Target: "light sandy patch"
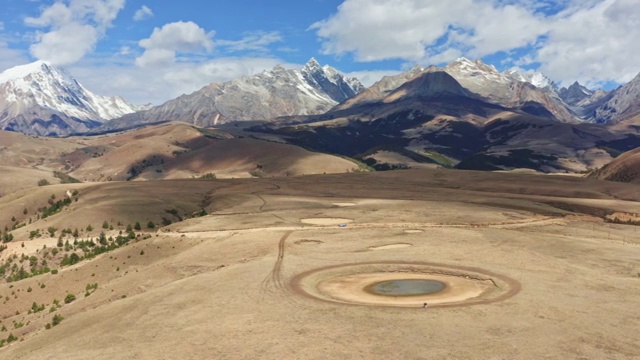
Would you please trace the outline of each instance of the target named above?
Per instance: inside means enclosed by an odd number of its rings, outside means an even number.
[[[404,230],[404,233],[408,234],[412,234],[423,233],[424,231],[425,230],[413,229],[406,229],[408,230]]]
[[[300,221],[305,224],[316,225],[334,225],[345,224],[353,222],[353,220],[351,219],[339,218],[307,218],[305,219],[301,219]]]
[[[411,247],[413,245],[411,244],[403,243],[399,243],[397,244],[392,244],[380,246],[377,246],[369,247],[370,251],[371,250],[377,251],[382,250],[396,249],[403,248]]]
[[[338,207],[351,207],[356,206],[356,204],[351,202],[336,202],[331,204]]]
[[[42,238],[28,241],[14,242],[7,243],[7,250],[2,253],[3,256],[6,257],[13,255],[27,254],[28,255],[34,254],[45,247],[49,249],[56,248],[57,242],[57,238]]]
[[[397,272],[399,273],[383,273],[361,274],[332,278],[317,284],[318,293],[341,302],[368,305],[398,306],[402,307],[413,306],[422,306],[425,302],[432,305],[441,304],[457,303],[476,298],[492,291],[495,286],[490,280],[474,280],[464,277],[433,274],[416,274]],[[443,283],[447,286],[440,292],[426,295],[406,296],[386,296],[373,294],[363,290],[369,285],[381,282],[400,279],[405,280],[421,279],[438,281]]]

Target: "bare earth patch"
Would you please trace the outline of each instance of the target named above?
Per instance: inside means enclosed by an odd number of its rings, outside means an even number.
[[[353,220],[351,219],[339,218],[307,218],[305,219],[301,219],[300,221],[305,224],[316,225],[332,225],[347,224],[353,222]]]
[[[409,234],[423,233],[424,231],[425,230],[411,229],[407,229],[409,230],[404,230],[404,233]]]
[[[336,202],[331,204],[338,207],[351,207],[356,206],[356,204],[351,202]]]
[[[369,247],[370,250],[378,251],[381,250],[385,250],[394,249],[411,247],[413,245],[411,244],[403,243],[400,243],[396,244],[388,244],[390,245],[377,246]]]

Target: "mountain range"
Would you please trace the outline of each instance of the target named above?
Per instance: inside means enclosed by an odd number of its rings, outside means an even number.
[[[159,121],[181,121],[200,126],[210,126],[232,121],[263,120],[294,116],[318,115],[368,102],[377,101],[409,80],[434,69],[440,69],[450,75],[477,99],[511,109],[520,109],[531,114],[569,123],[590,122],[608,124],[615,124],[640,112],[640,76],[629,83],[609,93],[602,90],[593,91],[576,82],[567,88],[560,88],[550,79],[538,72],[524,72],[513,69],[501,73],[494,67],[481,62],[460,58],[442,68],[417,66],[399,75],[386,77],[367,89],[356,79],[345,76],[330,66],[322,66],[313,58],[298,70],[276,66],[272,70],[222,83],[214,83],[190,94],[181,96],[158,106],[134,106],[119,96],[107,97],[93,94],[64,70],[41,61],[9,69],[0,74],[0,128],[35,135],[64,135],[87,132],[98,127],[100,131],[117,130]]]
[[[91,93],[65,71],[42,61],[8,70],[0,74],[0,123],[3,129],[35,135],[65,135],[81,133],[107,133],[159,122],[178,121],[202,127],[220,126],[232,122],[257,134],[266,133],[286,142],[323,152],[354,157],[380,169],[402,166],[408,162],[415,164],[434,164],[465,169],[497,170],[524,167],[546,172],[580,172],[602,167],[620,153],[640,146],[638,119],[640,112],[640,75],[628,83],[610,92],[590,90],[576,82],[566,88],[561,88],[543,74],[512,69],[502,72],[483,62],[460,58],[443,67],[415,67],[403,73],[385,77],[366,89],[357,79],[346,76],[330,66],[321,66],[313,57],[300,69],[287,69],[279,65],[268,71],[222,83],[215,83],[157,106],[137,107],[118,97],[103,97]],[[389,161],[389,154],[403,161]]]

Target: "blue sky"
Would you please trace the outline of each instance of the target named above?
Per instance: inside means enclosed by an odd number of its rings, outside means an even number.
[[[413,0],[343,0],[267,1],[245,0],[220,1],[84,0],[3,0],[3,9],[0,13],[0,70],[40,59],[65,67],[89,89],[103,95],[122,95],[136,103],[160,103],[184,93],[189,93],[209,83],[223,81],[269,69],[278,64],[297,68],[313,57],[369,84],[385,75],[399,72],[415,65],[445,64],[458,57],[479,58],[501,70],[513,67],[541,71],[557,82],[567,85],[576,80],[593,88],[602,86],[609,88],[630,80],[640,71],[640,48],[636,44],[640,36],[640,0]]]

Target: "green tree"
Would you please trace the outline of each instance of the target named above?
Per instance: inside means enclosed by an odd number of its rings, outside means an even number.
[[[147,226],[149,229],[153,229],[155,228],[155,224],[151,221],[149,221],[147,225]]]
[[[109,225],[107,221],[105,220],[102,225],[103,230],[104,229],[108,229],[109,227]]]
[[[139,222],[136,222],[134,226],[134,229],[139,231],[140,229],[141,231],[141,226]]]

